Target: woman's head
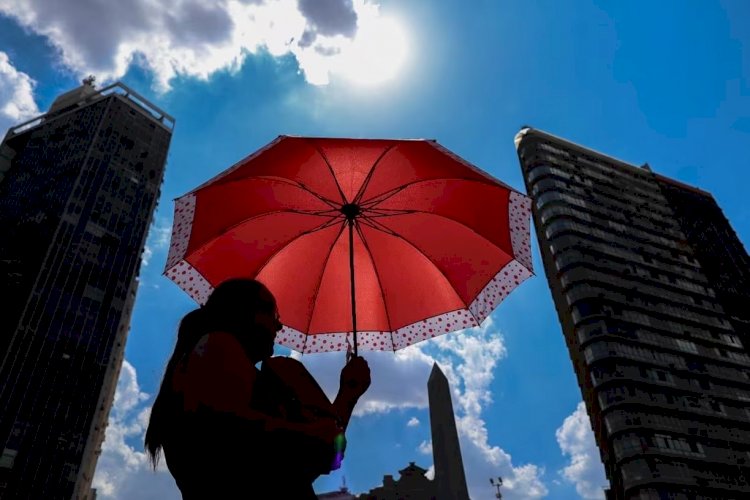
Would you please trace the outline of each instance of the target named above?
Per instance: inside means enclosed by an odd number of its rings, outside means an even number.
[[[275,336],[282,326],[279,320],[278,310],[275,299],[269,290],[260,282],[250,279],[232,279],[224,282],[215,288],[202,309],[208,328],[212,330],[222,330],[235,334],[245,347],[254,362],[260,361],[272,355]]]
[[[167,365],[161,386],[153,406],[146,435],[145,444],[154,466],[158,460],[158,455],[173,417],[180,398],[172,391],[171,382],[178,363],[189,354],[203,335],[216,331],[224,331],[233,334],[242,344],[246,353],[253,363],[266,359],[273,354],[275,335],[281,328],[275,299],[269,290],[261,283],[252,279],[230,279],[218,285],[210,295],[205,305],[185,315],[180,323],[175,349]]]

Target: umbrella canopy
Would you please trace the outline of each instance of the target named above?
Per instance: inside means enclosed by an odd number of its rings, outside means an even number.
[[[282,136],[213,179],[175,201],[174,226],[165,274],[200,303],[204,303],[214,286],[233,277],[253,277],[264,283],[276,297],[283,327],[276,342],[304,353],[343,350],[353,341],[351,332],[358,331],[356,346],[366,350],[395,350],[437,335],[479,325],[513,289],[532,274],[529,238],[530,199],[432,141],[307,138]],[[352,306],[352,288],[357,305]]]

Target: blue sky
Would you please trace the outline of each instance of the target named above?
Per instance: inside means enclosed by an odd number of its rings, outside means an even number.
[[[102,81],[121,79],[177,118],[161,200],[150,235],[124,366],[96,482],[103,498],[180,498],[166,472],[148,472],[140,447],[143,423],[173,344],[178,320],[195,304],[162,275],[174,199],[281,134],[361,137],[432,138],[519,190],[525,191],[512,139],[522,125],[531,125],[637,165],[648,162],[655,171],[712,192],[743,242],[750,238],[750,205],[744,201],[750,178],[750,6],[745,0],[716,2],[654,1],[609,2],[584,0],[512,1],[393,1],[225,0],[208,7],[194,0],[163,2],[164,7],[146,9],[145,0],[121,3],[26,0],[0,0],[0,126],[4,129],[47,108],[56,95],[77,85],[81,76],[93,72]],[[534,263],[538,275],[524,283],[499,307],[483,328],[426,343],[398,354],[368,354],[375,382],[349,432],[350,448],[342,471],[317,482],[318,492],[338,488],[344,475],[352,491],[368,490],[413,461],[426,468],[432,464],[425,384],[433,360],[441,361],[452,383],[472,498],[493,498],[487,477],[501,475],[506,481],[505,498],[602,498],[603,471],[594,446],[534,240]],[[327,386],[332,386],[342,355],[312,355],[303,359]],[[392,75],[390,80],[366,86],[355,81]],[[357,62],[363,51],[371,55],[367,65]]]

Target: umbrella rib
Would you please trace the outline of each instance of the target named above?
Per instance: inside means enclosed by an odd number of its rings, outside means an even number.
[[[331,174],[342,200],[342,203],[346,203],[347,200],[339,183],[332,166],[324,152],[320,148],[317,144],[312,144],[312,146],[318,153],[324,161],[328,168]],[[309,144],[313,142],[308,139]]]
[[[423,256],[426,260],[432,264],[444,278],[465,308],[468,309],[469,306],[467,305],[465,300],[461,298],[460,294],[458,293],[453,284],[445,274],[424,252],[424,251],[402,236],[394,231],[386,227],[387,231],[382,231],[395,237],[400,239],[410,246]],[[378,226],[382,226],[382,224],[376,223]]]
[[[448,220],[454,222],[501,251],[512,258],[512,260],[517,260],[513,252],[509,253],[498,245],[490,240],[485,236],[478,232],[470,226],[450,217],[433,212],[418,210],[412,210],[406,213],[400,213],[385,215],[377,215],[374,217],[362,215],[365,218],[372,223],[387,228],[386,232],[390,234],[396,235],[399,234],[375,220],[377,218],[383,218],[395,215],[405,215],[417,213],[433,216]],[[377,230],[380,227],[376,227]]]
[[[361,201],[361,199],[373,175],[376,168],[385,155],[393,149],[396,145],[391,145],[384,149],[384,150],[375,161],[372,167],[368,173],[359,190],[352,203],[357,204]]]
[[[391,335],[391,345],[394,346],[393,339],[392,323],[391,321],[386,302],[380,274],[377,267],[371,250],[359,225],[356,225],[357,231],[369,256],[372,263],[375,274],[377,279],[386,317],[388,323],[388,327]]]
[[[407,215],[412,214],[419,211],[412,209],[388,209],[372,208],[368,208],[368,216],[372,218],[381,217],[385,217],[397,215]]]
[[[513,190],[503,185],[500,185],[488,179],[484,180],[464,178],[456,177],[457,178],[447,177],[439,177],[437,178],[425,179],[417,180],[403,184],[365,201],[359,204],[364,208],[370,208],[381,203],[401,191],[416,184],[439,181],[458,181],[473,182],[500,188],[504,190]]]
[[[208,185],[203,189],[208,189],[212,187],[220,187],[245,181],[249,179],[262,179],[273,180],[300,188],[305,191],[314,196],[332,208],[337,210],[339,205],[335,202],[326,198],[312,190],[303,183],[284,177],[268,175],[249,175],[239,179],[223,182],[213,185]]]
[[[296,210],[274,210],[276,211],[267,212],[246,218],[224,229],[218,234],[212,237],[207,241],[204,242],[199,246],[191,251],[191,254],[196,252],[204,248],[221,237],[229,231],[249,221],[261,218],[267,216],[280,213],[295,213],[305,215],[312,215],[325,216],[324,213],[308,212]],[[335,221],[338,217],[332,218],[328,221],[315,228],[306,231],[298,236],[302,236],[311,232],[326,228],[328,225],[332,225],[332,221]],[[182,260],[185,260],[184,255]]]
[[[282,246],[270,255],[266,260],[258,269],[255,274],[257,277],[265,268],[280,252],[291,244],[303,237],[317,231],[325,229],[334,225],[335,223],[335,218],[312,229],[307,230],[302,232],[287,242]]]
[[[286,182],[290,184],[300,188],[316,197],[328,205],[333,209],[338,210],[338,205],[333,201],[326,198],[318,193],[315,192],[299,181],[295,181],[287,178],[271,176],[264,176],[262,177],[274,178],[278,179],[283,182]]]
[[[310,335],[309,331],[316,306],[323,277],[331,256],[333,248],[343,232],[347,224],[341,224],[341,228],[338,234],[334,240],[328,252],[320,274],[320,277],[317,283],[314,294],[313,305],[308,322],[305,342]],[[303,352],[304,350],[304,344],[303,346]]]

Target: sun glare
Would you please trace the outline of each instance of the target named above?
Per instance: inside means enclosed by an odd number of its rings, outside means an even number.
[[[376,85],[394,79],[403,65],[407,57],[407,40],[404,29],[399,22],[391,18],[374,17],[368,19],[359,26],[357,34],[352,44],[342,51],[336,73],[355,83],[362,85]]]

